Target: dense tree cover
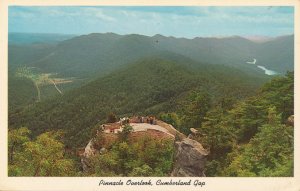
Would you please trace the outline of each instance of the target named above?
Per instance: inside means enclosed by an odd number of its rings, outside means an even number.
[[[205,121],[199,129],[200,133],[197,140],[204,144],[205,147],[210,150],[209,160],[207,168],[207,175],[212,176],[293,176],[293,127],[285,125],[288,117],[293,114],[294,108],[294,102],[293,98],[294,92],[293,73],[287,73],[286,77],[278,77],[263,86],[258,93],[258,94],[234,105],[233,108],[224,113],[220,108],[216,108],[208,112],[205,118]]]
[[[68,170],[69,174],[64,174],[63,169],[71,169],[74,161],[64,158],[63,144],[59,141],[63,141],[66,146],[75,148],[81,146],[85,146],[91,137],[91,129],[106,121],[108,115],[111,121],[115,121],[116,117],[108,114],[115,113],[120,117],[124,116],[141,115],[154,115],[171,124],[182,132],[188,134],[190,128],[197,128],[200,133],[194,138],[205,146],[210,152],[207,165],[206,175],[211,176],[293,176],[293,128],[285,124],[288,117],[294,113],[294,74],[290,73],[283,77],[276,77],[256,91],[267,78],[257,78],[230,67],[197,63],[181,56],[169,54],[159,57],[142,59],[135,63],[103,77],[97,79],[83,86],[58,97],[53,97],[39,103],[33,103],[25,107],[13,108],[9,113],[9,163],[9,172],[11,176],[65,176],[74,175],[74,171]],[[119,140],[106,153],[97,155],[91,160],[94,167],[87,175],[112,176],[167,176],[172,166],[172,149],[170,145],[148,138],[141,139],[138,143],[131,144],[127,143],[128,134],[122,134]],[[43,133],[50,130],[63,130],[66,134],[62,140],[54,133]],[[144,153],[150,153],[156,158],[150,158]],[[19,127],[23,126],[29,127],[31,131]],[[48,142],[55,146],[50,148]],[[124,133],[131,131],[129,127]],[[58,160],[48,156],[55,156]]]
[[[118,35],[113,33],[84,35],[73,38],[73,35],[45,34],[33,34],[11,33],[9,35],[8,57],[9,65],[9,109],[16,109],[34,103],[37,94],[31,90],[36,87],[28,80],[20,82],[22,79],[13,77],[14,70],[22,66],[33,67],[43,73],[57,73],[59,77],[63,78],[70,77],[75,77],[76,81],[72,83],[58,85],[64,90],[74,89],[80,86],[84,83],[106,75],[124,66],[125,67],[136,61],[145,57],[155,57],[163,52],[167,52],[171,54],[173,59],[180,60],[179,56],[174,55],[184,56],[203,63],[218,64],[233,66],[247,73],[259,78],[264,72],[252,65],[245,64],[245,60],[250,60],[254,57],[258,59],[259,64],[265,66],[269,69],[283,73],[287,70],[293,70],[293,35],[282,37],[266,43],[255,43],[240,37],[234,37],[221,39],[209,38],[180,39],[158,35],[151,37],[139,35]],[[41,99],[47,98],[57,94],[56,89],[52,86],[44,86],[40,88]],[[232,70],[232,76],[239,75],[237,70]],[[173,92],[162,92],[160,96],[164,96]]]
[[[31,80],[24,78],[17,78],[9,76],[8,83],[8,106],[9,112],[15,111],[23,107],[31,104],[35,102],[37,97],[36,88]]]
[[[161,113],[159,116],[160,119],[165,122],[172,125],[178,129],[179,131],[183,132],[185,132],[183,131],[187,129],[180,129],[181,125],[181,119],[180,119],[178,114],[174,112],[170,113]]]
[[[181,115],[183,116],[182,119],[182,124],[185,128],[184,132],[186,133],[186,131],[193,127],[197,127],[201,126],[208,111],[210,110],[212,106],[211,107],[212,102],[211,97],[207,92],[199,91],[196,90],[190,94],[181,106],[182,107],[182,111]]]
[[[22,128],[10,130],[8,133],[8,160],[10,164],[14,163],[14,155],[19,152],[23,149],[23,145],[24,143],[29,141],[31,139],[27,136],[32,132],[25,127],[20,127]]]
[[[281,124],[281,116],[276,114],[275,107],[270,107],[268,115],[268,122],[260,127],[257,134],[256,134],[250,139],[249,143],[242,146],[233,153],[232,152],[230,157],[232,161],[230,162],[229,166],[224,169],[223,175],[228,176],[293,176],[293,127]]]
[[[108,74],[122,67],[127,66],[134,62],[145,57],[155,57],[159,54],[168,52],[174,60],[180,60],[179,56],[173,56],[176,55],[184,56],[199,62],[213,64],[220,64],[228,66],[232,66],[247,73],[259,78],[264,73],[254,65],[245,64],[246,59],[249,61],[255,57],[258,61],[259,65],[263,65],[269,69],[277,71],[282,74],[288,70],[293,70],[293,47],[294,35],[277,38],[272,41],[264,43],[256,43],[240,37],[233,37],[221,39],[211,38],[180,39],[158,35],[150,37],[139,35],[118,35],[113,33],[84,35],[73,38],[73,35],[48,34],[33,34],[9,33],[9,39],[8,54],[9,64],[10,108],[15,108],[33,103],[31,100],[35,98],[33,93],[27,94],[34,87],[29,84],[19,83],[14,82],[22,79],[14,79],[11,74],[18,68],[23,66],[32,67],[38,70],[42,73],[55,73],[61,78],[73,77],[77,80],[72,83],[58,85],[64,90],[76,88],[86,82]],[[47,98],[58,94],[53,86],[44,86],[40,88],[41,99]],[[24,96],[18,92],[26,88]],[[233,76],[238,75],[238,71],[232,71]]]
[[[8,49],[8,58],[9,68],[8,68],[10,72],[14,71],[17,68],[21,66],[30,66],[30,64],[35,62],[41,59],[50,54],[54,50],[55,46],[48,44],[41,44],[21,45],[15,45],[9,44]]]
[[[173,160],[174,151],[173,140],[167,139],[157,139],[147,135],[139,137],[137,141],[130,141],[126,135],[128,131],[119,134],[122,134],[116,142],[109,148],[102,153],[98,153],[94,156],[89,159],[90,163],[90,169],[82,175],[89,176],[169,176],[172,170]],[[129,126],[126,128],[130,130]]]
[[[65,145],[60,141],[63,135],[62,131],[53,131],[40,134],[36,139],[31,140],[30,136],[31,132],[26,127],[10,130],[8,135],[9,153],[8,175],[11,176],[169,176],[172,170],[174,150],[173,139],[160,139],[154,138],[149,135],[144,135],[133,140],[128,137],[133,127],[126,125],[123,132],[119,133],[119,139],[101,153],[98,153],[88,159],[89,163],[89,167],[87,171],[80,170],[82,165],[78,163],[65,152]],[[93,140],[99,144],[99,151],[105,145],[103,141],[105,135],[102,132]]]
[[[179,109],[175,112],[169,113],[161,113],[160,118],[173,125],[183,132],[189,132],[189,128],[193,127],[199,130],[199,134],[194,136],[196,140],[203,144],[206,149],[210,151],[206,168],[206,176],[293,176],[293,128],[286,124],[288,117],[294,114],[294,74],[290,71],[283,77],[276,77],[261,87],[256,94],[243,100],[235,101],[229,95],[224,95],[213,105],[210,97],[205,95],[202,91],[194,91],[179,105]]]
[[[59,141],[61,134],[60,132],[47,132],[40,135],[34,140],[30,140],[29,136],[30,132],[27,128],[23,127],[22,128],[11,130],[10,129],[8,137],[9,151],[9,156],[8,175],[11,176],[74,176],[76,171],[75,164],[73,160],[65,157],[65,152],[64,144]]]
[[[256,82],[252,77],[233,68],[226,67],[221,65],[212,65],[197,63],[183,57],[178,57],[178,61],[174,61],[174,55],[167,55],[167,57],[173,57],[173,59],[165,59],[165,54],[163,58],[149,58],[140,60],[140,61],[104,77],[102,77],[83,86],[58,97],[52,98],[25,108],[21,111],[11,112],[9,115],[9,128],[17,128],[24,126],[30,127],[34,135],[38,135],[47,130],[62,129],[66,132],[68,139],[64,141],[69,147],[84,146],[90,138],[90,130],[96,125],[100,123],[104,123],[108,114],[112,112],[116,114],[120,117],[125,116],[130,116],[135,114],[148,115],[158,115],[162,113],[176,112],[177,114],[182,113],[187,116],[185,122],[188,126],[180,126],[181,130],[187,134],[190,127],[196,127],[196,123],[202,122],[203,118],[209,107],[223,100],[224,95],[229,98],[236,99],[241,99],[253,94],[255,90],[265,79],[256,79]],[[188,116],[192,109],[196,109],[202,117],[198,119],[194,116]],[[211,104],[206,102],[211,100]],[[190,124],[186,123],[191,120]],[[234,77],[231,73],[235,73]]]

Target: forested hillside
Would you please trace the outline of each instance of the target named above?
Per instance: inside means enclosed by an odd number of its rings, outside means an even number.
[[[37,36],[24,39],[24,43],[9,43],[8,103],[9,153],[9,176],[169,176],[172,169],[174,149],[172,143],[145,137],[132,144],[128,141],[121,139],[114,143],[105,155],[96,155],[92,161],[95,168],[83,173],[80,166],[80,159],[75,151],[87,145],[101,124],[107,122],[107,116],[114,116],[115,120],[121,117],[140,116],[153,116],[172,125],[178,130],[188,136],[193,128],[197,130],[191,138],[201,143],[208,152],[205,175],[210,176],[293,176],[294,130],[293,126],[294,104],[294,73],[293,35],[276,38],[266,42],[254,42],[238,36],[223,38],[197,38],[191,39],[167,37],[160,35],[150,37],[141,35],[118,35],[113,33],[99,34],[95,33],[76,37],[51,35],[45,38]],[[268,76],[257,65],[277,71],[278,75]],[[144,150],[155,156],[149,158]],[[40,42],[34,44],[35,39]]]
[[[236,102],[231,109],[224,110],[222,107],[215,107],[206,113],[202,125],[198,127],[200,134],[196,139],[200,141],[210,152],[207,174],[209,176],[293,176],[293,147],[294,133],[293,124],[294,104],[294,77],[293,73],[289,73],[284,77],[278,77],[273,79],[262,87],[255,96],[252,96],[243,101]]]
[[[266,78],[254,78],[233,68],[226,67],[221,65],[196,64],[192,60],[181,58],[177,62],[162,58],[145,58],[125,68],[91,82],[62,96],[58,96],[41,103],[37,103],[20,111],[10,113],[9,118],[9,123],[10,127],[15,127],[25,126],[31,129],[34,135],[49,129],[63,129],[67,132],[69,145],[82,145],[86,143],[91,128],[105,119],[108,113],[112,112],[120,116],[138,114],[153,114],[157,115],[161,112],[170,112],[185,108],[184,103],[188,97],[200,94],[206,98],[211,100],[211,104],[215,105],[223,102],[230,105],[233,100],[238,100],[254,94],[256,89]]]
[[[188,127],[196,127],[200,133],[192,137],[201,143],[209,152],[208,163],[206,167],[206,176],[293,176],[293,147],[294,133],[292,116],[294,112],[293,104],[294,86],[294,73],[289,73],[284,77],[276,77],[264,85],[253,95],[245,99],[234,100],[227,95],[223,97],[217,102],[205,96],[203,89],[194,90],[178,102],[187,103],[171,109],[165,108],[160,110],[160,118],[172,124],[182,131],[189,131]],[[154,149],[160,145],[153,140],[147,139],[141,139],[141,141],[150,141],[152,146],[140,148],[139,143],[131,145],[126,142],[116,142],[109,153],[102,155],[96,155],[92,160],[94,168],[83,174],[80,170],[78,160],[71,156],[65,154],[62,141],[69,145],[74,146],[86,141],[88,131],[94,131],[86,125],[81,127],[78,121],[72,122],[80,117],[83,121],[88,118],[93,119],[87,109],[93,111],[91,107],[82,107],[79,102],[72,101],[80,107],[73,113],[72,107],[64,105],[69,111],[65,114],[58,109],[61,105],[54,105],[48,106],[43,104],[32,107],[37,113],[27,110],[10,116],[23,118],[19,119],[9,118],[15,122],[11,127],[18,127],[9,130],[9,175],[14,176],[88,176],[92,175],[109,176],[162,176],[169,171],[172,159],[172,146],[168,144],[166,148]],[[137,165],[150,160],[148,155],[144,155],[143,148],[154,155],[153,161],[142,166]],[[164,61],[162,66],[165,70],[173,64]],[[141,114],[145,108],[133,108]],[[50,131],[50,133],[43,133],[36,138],[37,132]],[[48,166],[40,162],[41,157],[47,161]],[[144,101],[136,98],[138,102],[143,107]],[[63,121],[64,126],[59,130],[60,120]],[[22,126],[26,126],[32,129],[32,132],[26,128],[18,128]],[[54,122],[57,126],[43,126],[43,124],[52,125]],[[95,80],[93,89],[99,85]],[[74,126],[82,129],[67,129]],[[157,163],[159,159],[167,163]],[[131,109],[125,104],[126,111]],[[48,113],[42,111],[42,105]],[[33,133],[33,140],[28,136]],[[121,87],[118,92],[125,91]],[[118,106],[117,100],[112,100]],[[88,96],[83,94],[81,99]],[[62,114],[64,119],[58,117]],[[74,131],[80,133],[73,135]],[[20,165],[25,161],[26,165]],[[69,116],[70,121],[65,118]],[[140,64],[135,67],[142,67]],[[59,104],[63,104],[62,99]],[[96,99],[91,97],[92,101]]]
[[[96,33],[74,37],[72,35],[46,34],[25,34],[13,33],[9,35],[9,49],[8,53],[9,65],[9,83],[12,84],[9,89],[10,109],[15,108],[33,103],[38,100],[44,100],[60,94],[52,84],[40,84],[39,89],[42,98],[38,98],[38,92],[24,93],[24,98],[22,93],[16,93],[21,89],[29,90],[37,89],[36,84],[39,77],[47,76],[51,75],[51,78],[58,78],[71,83],[58,83],[57,87],[64,93],[96,79],[108,75],[116,70],[123,68],[146,57],[161,57],[179,62],[183,57],[195,60],[189,64],[196,68],[199,63],[224,65],[236,68],[246,74],[255,77],[260,78],[265,75],[263,70],[256,66],[264,66],[268,69],[273,70],[280,75],[284,75],[287,70],[293,71],[293,35],[275,38],[270,41],[262,43],[254,42],[238,36],[222,38],[197,38],[191,39],[167,37],[161,35],[157,35],[150,37],[136,34],[126,35],[120,35],[112,33],[108,33],[102,34]],[[17,71],[25,67],[34,72],[36,77],[24,86],[14,82],[22,80],[16,76]],[[257,61],[256,65],[247,63],[254,59]]]

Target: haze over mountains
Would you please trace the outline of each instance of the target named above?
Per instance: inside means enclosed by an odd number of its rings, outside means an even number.
[[[13,44],[17,45],[24,44],[29,44],[48,43],[57,43],[61,41],[69,39],[74,37],[77,35],[68,34],[64,34],[38,33],[9,33],[8,36],[9,44]]]
[[[106,74],[123,65],[130,63],[146,56],[161,54],[161,52],[167,52],[181,55],[202,63],[227,65],[236,67],[244,71],[264,73],[255,67],[246,65],[246,61],[251,61],[255,58],[258,64],[283,75],[288,70],[293,71],[293,55],[294,49],[293,42],[294,36],[292,35],[276,38],[266,42],[262,42],[258,43],[238,36],[234,36],[226,38],[198,38],[191,39],[168,37],[157,35],[150,37],[136,34],[126,35],[120,35],[112,33],[99,34],[99,33],[79,36],[62,41],[56,44],[48,43],[24,45],[9,45],[9,58],[10,66],[24,64],[31,67],[36,67],[41,69],[45,72],[52,72],[64,75],[86,77],[92,75],[97,75]]]
[[[188,61],[190,68],[201,67],[201,64],[212,65],[216,65],[215,69],[221,65],[237,68],[240,73],[244,73],[256,79],[267,79],[267,77],[262,69],[258,68],[259,65],[283,75],[288,71],[293,71],[293,52],[294,48],[293,43],[294,36],[292,35],[275,38],[268,41],[259,43],[237,36],[218,38],[196,38],[192,39],[168,37],[160,35],[155,35],[151,37],[136,34],[126,35],[120,35],[113,33],[96,33],[78,36],[54,34],[35,34],[13,33],[9,35],[9,93],[11,96],[10,106],[21,106],[34,102],[36,92],[31,91],[35,89],[33,82],[27,79],[20,80],[14,77],[16,70],[22,67],[34,68],[35,71],[41,74],[51,73],[60,78],[67,78],[72,77],[72,83],[64,84],[59,85],[63,92],[78,87],[86,83],[108,75],[112,72],[126,68],[133,63],[146,59],[153,58],[157,58],[179,62],[183,64]],[[53,86],[49,85],[40,87],[42,99],[58,94]],[[254,59],[257,59],[256,65],[246,63]]]

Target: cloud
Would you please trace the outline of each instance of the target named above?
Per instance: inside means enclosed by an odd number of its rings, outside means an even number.
[[[198,36],[203,36],[246,35],[264,35],[266,36],[283,35],[283,33],[293,33],[294,27],[293,7],[198,7],[194,6],[182,7],[159,7],[155,6],[149,7],[129,7],[101,6],[97,7],[85,6],[60,6],[32,7],[13,6],[9,8],[9,30],[18,32],[27,31],[37,32],[74,33],[113,32],[122,34],[137,33],[148,35],[153,35],[158,33],[169,36],[187,37],[192,38]]]
[[[29,19],[35,17],[35,15],[31,13],[25,12],[13,12],[8,15],[12,18],[16,18]]]
[[[90,19],[92,19],[96,18],[100,19],[104,21],[116,21],[116,19],[112,16],[109,15],[109,13],[105,13],[105,10],[101,8],[85,7],[81,7],[78,11],[82,13],[80,14],[86,17],[90,17]]]
[[[95,13],[95,15],[96,17],[105,21],[116,21],[116,19],[103,13],[102,11],[99,11]]]
[[[35,17],[35,13],[31,11],[28,9],[21,7],[16,7],[12,6],[11,8],[10,6],[9,13],[9,18],[13,19],[14,18],[22,18],[27,19]]]
[[[129,11],[121,10],[121,13],[125,15],[127,17],[137,17],[137,14],[135,12],[131,11]]]

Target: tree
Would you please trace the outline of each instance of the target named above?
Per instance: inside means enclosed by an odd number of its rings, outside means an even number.
[[[73,160],[64,158],[64,144],[57,140],[57,139],[61,134],[57,132],[47,132],[38,136],[35,141],[28,141],[23,144],[24,149],[16,154],[15,161],[13,165],[9,166],[9,175],[12,176],[70,176],[74,175],[74,171],[75,169]]]
[[[266,100],[267,104],[275,106],[278,113],[281,113],[281,122],[284,123],[287,119],[290,116],[294,114],[294,73],[292,72],[287,72],[287,74],[283,77],[277,77],[273,79],[268,83],[264,85],[261,89],[261,95],[262,99]]]
[[[126,141],[127,141],[128,137],[131,131],[132,133],[133,129],[132,126],[131,126],[127,124],[123,127],[122,132],[119,133],[119,138],[121,142]]]
[[[189,128],[194,128],[201,127],[201,125],[204,121],[204,118],[211,107],[211,101],[210,96],[205,92],[201,92],[196,91],[192,92],[183,105],[183,125],[181,126],[186,126],[184,127],[186,128],[181,130],[185,133],[189,133]]]
[[[176,113],[172,112],[174,113],[164,113],[160,114],[159,118],[163,121],[174,126],[176,128],[177,126],[177,128],[181,126],[181,122],[179,117]]]
[[[236,137],[234,133],[235,131],[228,122],[228,120],[231,121],[227,117],[223,115],[222,108],[217,108],[212,110],[207,113],[207,117],[204,118],[205,120],[200,128],[198,128],[199,134],[195,136],[195,139],[203,145],[209,151],[208,160],[206,168],[206,176],[214,176],[218,174],[223,165],[223,159],[226,154],[232,151],[233,146],[236,144]]]
[[[106,141],[104,133],[102,128],[99,128],[97,127],[92,136],[94,136],[93,140],[93,144],[96,149],[100,149],[105,145]]]
[[[232,128],[235,129],[235,133],[237,136],[237,141],[240,143],[246,143],[257,133],[258,129],[258,127],[262,125],[267,121],[268,105],[259,97],[252,97],[240,103],[238,103],[231,111],[230,109],[228,119],[227,121]]]
[[[111,176],[115,176],[119,175],[118,173],[119,165],[118,160],[118,156],[116,152],[111,151],[103,154],[99,154],[99,153],[89,159],[91,167],[87,173],[90,176],[106,176],[110,177]]]
[[[293,176],[293,127],[280,124],[281,119],[281,115],[276,114],[276,107],[270,107],[268,114],[268,123],[264,125],[259,128],[259,132],[251,139],[249,143],[242,147],[240,151],[236,156],[228,167],[224,170],[225,174],[231,176]]]
[[[173,144],[173,140],[159,140],[155,138],[149,136],[141,137],[133,143],[129,141],[127,142],[123,141],[119,141],[114,144],[111,149],[108,149],[108,151],[102,154],[97,154],[89,159],[91,167],[88,173],[89,175],[104,176],[164,176],[168,175],[172,169],[174,149]]]
[[[31,139],[27,136],[29,136],[31,132],[28,128],[24,127],[21,127],[21,128],[9,130],[8,135],[8,152],[9,158],[8,156],[9,164],[13,164],[14,162],[14,157],[15,153],[20,152],[23,148],[23,144]]]
[[[115,114],[113,113],[109,113],[108,117],[107,115],[107,121],[106,119],[107,123],[113,123],[117,122],[117,118]]]
[[[128,174],[129,176],[138,177],[142,177],[140,176],[144,177],[151,176],[153,173],[153,171],[151,167],[150,167],[146,164],[142,165],[141,167],[137,167],[132,170],[133,171]]]

